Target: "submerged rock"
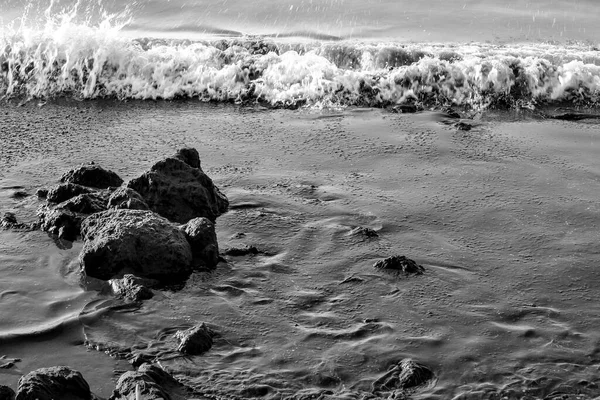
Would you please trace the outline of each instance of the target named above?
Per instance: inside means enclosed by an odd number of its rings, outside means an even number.
[[[135,301],[139,301],[152,298],[154,294],[148,287],[154,285],[159,282],[151,280],[137,277],[127,273],[122,279],[112,279],[108,281],[112,292],[117,297]]]
[[[126,272],[145,277],[168,281],[173,281],[186,277],[191,273],[192,255],[192,250],[184,234],[174,225],[167,220],[149,211],[137,210],[110,210],[93,214],[83,221],[81,228],[84,245],[79,257],[80,263],[82,268],[88,276],[106,280],[120,273]]]
[[[123,185],[123,180],[115,173],[109,170],[107,170],[93,163],[85,164],[67,172],[59,180],[64,183],[71,183],[89,187],[102,189],[112,187],[117,187]]]
[[[233,247],[229,248],[224,251],[224,254],[228,256],[237,256],[252,255],[256,255],[260,253],[260,251],[255,246],[251,245],[247,245],[243,247]]]
[[[188,398],[192,391],[190,389],[179,382],[166,372],[157,366],[146,363],[139,367],[138,371],[129,371],[123,374],[119,379],[115,389],[109,400],[137,399],[137,391],[141,399],[146,400],[183,400]]]
[[[7,230],[29,231],[38,229],[40,225],[33,223],[23,223],[18,221],[15,214],[11,212],[6,212],[0,219],[0,229]]]
[[[436,381],[435,375],[430,368],[422,364],[417,363],[410,359],[403,359],[386,373],[373,382],[372,387],[374,393],[395,391],[398,390],[417,390],[417,389],[433,387]]]
[[[65,366],[60,366],[56,367],[43,368],[33,371],[22,377],[19,381],[16,397],[16,400],[53,400],[57,399],[72,400],[91,400],[93,397],[88,384],[80,373],[77,371]]]
[[[14,391],[9,387],[4,385],[0,385],[0,400],[14,400],[16,395]]]
[[[414,274],[418,275],[423,274],[424,268],[420,265],[419,265],[414,261],[404,256],[393,256],[377,262],[373,265],[375,268],[399,274],[402,273],[407,274]]]
[[[148,210],[149,208],[139,193],[134,190],[130,188],[121,186],[113,192],[108,200],[107,208],[116,209],[129,209]]]
[[[218,216],[227,211],[229,203],[227,199],[213,183],[211,179],[202,171],[197,151],[193,149],[182,149],[173,157],[169,157],[153,165],[150,170],[141,176],[130,181],[126,186],[139,193],[151,209],[169,220],[181,223],[187,223],[190,219],[198,217],[205,217],[214,222]]]
[[[175,337],[179,342],[177,350],[183,354],[194,355],[199,355],[209,350],[212,346],[214,333],[203,323],[186,330],[176,332]]]
[[[219,260],[219,251],[214,224],[209,219],[202,217],[198,218],[194,218],[184,225],[181,228],[187,239],[190,245],[194,259],[200,261],[210,268],[214,268],[217,264]]]

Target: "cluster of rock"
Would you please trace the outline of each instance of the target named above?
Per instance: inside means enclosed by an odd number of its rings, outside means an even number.
[[[126,276],[122,281],[110,280],[116,294],[135,299],[147,298],[149,294],[139,287],[145,285],[139,278],[155,280],[163,284],[184,279],[197,267],[214,268],[219,261],[219,253],[214,224],[218,216],[227,211],[229,203],[227,199],[202,170],[198,153],[194,148],[183,148],[174,155],[154,164],[149,171],[126,183],[117,174],[94,164],[83,165],[64,174],[60,180],[60,184],[46,191],[39,191],[38,195],[46,198],[47,202],[38,212],[42,229],[63,239],[73,241],[81,237],[84,243],[79,259],[82,270],[87,276],[105,280]]]

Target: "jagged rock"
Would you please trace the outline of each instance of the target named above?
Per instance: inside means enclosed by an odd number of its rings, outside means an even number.
[[[234,256],[255,255],[260,253],[260,252],[255,246],[249,245],[247,245],[243,247],[233,247],[229,248],[224,251],[224,254],[228,256]]]
[[[107,208],[114,209],[130,209],[146,210],[150,209],[138,192],[132,189],[127,187],[121,186],[113,192],[108,200]]]
[[[67,200],[57,205],[57,207],[65,209],[74,212],[84,214],[91,214],[107,210],[106,207],[107,198],[106,194],[100,193],[89,193],[85,194],[81,194]]]
[[[372,387],[373,393],[388,392],[399,390],[414,390],[431,387],[436,384],[436,377],[432,370],[427,366],[417,363],[410,359],[404,359],[395,365],[386,373],[373,382]]]
[[[409,274],[414,274],[418,275],[423,274],[424,268],[420,265],[419,265],[414,261],[403,256],[393,256],[379,261],[374,264],[374,268],[385,270],[389,272]]]
[[[122,298],[134,301],[139,301],[152,298],[154,294],[147,286],[153,286],[159,282],[156,281],[137,277],[127,273],[122,279],[112,279],[108,281],[110,285],[112,293],[116,296]]]
[[[187,223],[190,219],[198,217],[205,217],[214,222],[218,216],[227,211],[228,207],[228,200],[219,190],[208,176],[202,171],[197,153],[194,149],[182,149],[173,157],[169,157],[153,165],[150,170],[141,176],[130,181],[126,186],[138,192],[152,210],[172,221],[180,223]]]
[[[212,268],[216,266],[219,260],[219,252],[216,233],[214,224],[208,219],[203,217],[191,219],[187,224],[180,226],[190,244],[193,256],[195,261],[198,260],[202,261],[207,267]]]
[[[14,400],[16,395],[14,391],[9,387],[4,385],[0,385],[0,400]]]
[[[146,363],[151,363],[153,359],[153,357],[146,354],[143,354],[139,353],[134,355],[133,356],[129,361],[130,364],[136,369],[140,367],[142,365]]]
[[[138,276],[147,277],[161,280],[172,281],[186,277],[191,273],[192,253],[190,245],[185,236],[174,224],[150,211],[136,210],[110,210],[94,214],[84,220],[81,227],[81,233],[84,241],[84,245],[79,257],[80,263],[82,268],[88,276],[106,280],[119,273],[133,273]]]
[[[34,223],[26,223],[18,222],[15,214],[11,212],[6,212],[0,219],[0,229],[7,230],[29,231],[38,229],[39,225]]]
[[[186,330],[176,332],[175,337],[179,340],[179,344],[177,350],[182,353],[190,355],[199,355],[209,350],[212,346],[214,333],[203,323]]]
[[[74,241],[80,233],[80,227],[82,222],[86,215],[78,213],[59,207],[51,208],[53,207],[43,206],[38,211],[38,215],[40,219],[40,225],[42,230],[58,236],[59,238],[71,241]]]
[[[188,398],[191,393],[190,389],[180,383],[165,371],[154,365],[146,363],[140,366],[137,371],[129,371],[123,374],[119,379],[115,389],[108,400],[136,399],[136,386],[141,398],[145,400],[183,400]]]
[[[16,400],[53,400],[57,399],[66,400],[91,400],[93,397],[88,384],[84,379],[82,375],[77,371],[65,366],[59,366],[57,367],[43,368],[33,371],[22,377],[19,381],[16,397]]]
[[[46,200],[51,202],[58,203],[68,200],[78,195],[83,194],[89,193],[92,191],[91,189],[81,185],[72,183],[62,183],[47,191]]]
[[[88,164],[84,164],[77,168],[69,171],[61,177],[60,181],[64,183],[72,183],[84,186],[103,189],[104,188],[122,186],[123,181],[117,174],[109,170],[107,170],[93,163]]]

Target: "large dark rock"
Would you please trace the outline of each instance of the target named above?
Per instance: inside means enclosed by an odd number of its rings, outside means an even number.
[[[141,399],[146,400],[183,400],[188,398],[192,391],[188,388],[180,383],[165,371],[154,365],[146,363],[140,366],[138,371],[129,371],[120,376],[115,389],[109,400],[136,399],[136,387]]]
[[[184,354],[193,355],[199,355],[209,350],[212,346],[214,333],[203,323],[203,324],[195,326],[186,330],[176,331],[175,336],[179,343],[177,350]]]
[[[79,257],[80,263],[82,268],[88,276],[106,280],[120,273],[132,273],[138,276],[152,278],[167,281],[174,281],[188,276],[191,272],[192,252],[189,244],[185,236],[174,224],[150,211],[136,210],[110,210],[94,214],[84,220],[81,227],[81,233],[84,241],[84,245]]]
[[[383,270],[390,273],[399,274],[414,274],[418,275],[423,274],[424,270],[422,266],[418,264],[414,261],[404,256],[393,256],[387,258],[383,260],[377,261],[374,265],[375,268]]]
[[[0,400],[14,400],[16,395],[14,391],[9,387],[4,385],[0,385]]]
[[[172,221],[184,223],[195,217],[205,217],[214,222],[218,216],[227,211],[229,203],[227,199],[213,183],[211,179],[202,171],[197,153],[194,149],[182,149],[173,157],[169,157],[153,165],[150,170],[141,176],[130,181],[127,186],[140,194],[150,209]]]
[[[208,219],[203,217],[191,219],[187,224],[180,226],[190,244],[193,256],[195,261],[199,261],[211,269],[217,265],[219,258],[219,251],[214,224]]]
[[[117,174],[92,163],[88,164],[85,164],[66,173],[61,177],[60,181],[64,183],[72,183],[84,186],[103,189],[104,188],[122,186],[123,181]]]
[[[19,381],[16,397],[16,400],[89,400],[93,399],[88,383],[84,379],[81,373],[68,367],[62,366],[57,367],[43,368],[33,371],[22,377]]]
[[[153,293],[149,288],[149,286],[154,286],[159,282],[149,279],[140,278],[130,274],[126,274],[122,279],[112,279],[108,281],[112,292],[116,297],[134,301],[139,301],[149,299],[153,297]]]
[[[46,200],[50,202],[59,203],[71,199],[71,198],[81,194],[89,193],[92,191],[91,189],[81,185],[72,183],[62,183],[54,187],[49,190],[46,195]]]
[[[108,200],[107,208],[118,209],[130,209],[147,210],[150,208],[148,206],[142,198],[139,193],[132,189],[127,187],[121,186],[113,192]]]
[[[436,382],[436,377],[432,370],[428,367],[422,364],[417,363],[410,359],[404,359],[395,365],[386,373],[373,382],[372,387],[374,393],[389,392],[399,390],[414,390],[432,387]]]

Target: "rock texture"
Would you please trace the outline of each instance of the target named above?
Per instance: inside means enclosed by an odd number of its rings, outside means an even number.
[[[219,251],[214,224],[209,219],[202,217],[193,219],[181,227],[190,245],[194,259],[199,261],[210,268],[214,268],[217,264],[219,260]]]
[[[193,355],[199,355],[209,350],[212,346],[214,333],[203,323],[186,330],[176,332],[175,335],[179,342],[178,351],[184,354]]]
[[[116,297],[134,301],[139,301],[149,299],[153,297],[153,293],[149,288],[149,286],[153,286],[159,282],[156,281],[140,278],[130,274],[126,274],[122,279],[112,279],[108,281],[112,292]]]
[[[186,277],[191,273],[192,253],[190,246],[184,234],[167,220],[149,211],[137,210],[109,210],[89,216],[82,224],[81,229],[84,245],[79,257],[80,263],[82,268],[88,276],[107,280],[120,273],[132,273],[139,276],[168,281],[172,281]]]
[[[205,217],[214,222],[218,216],[227,211],[229,204],[227,199],[213,183],[211,179],[202,171],[197,151],[193,149],[181,149],[175,156],[167,158],[154,164],[150,170],[141,176],[130,181],[127,186],[140,194],[151,210],[174,222],[187,223],[190,219],[198,217]]]
[[[9,387],[8,386],[0,385],[0,400],[14,400],[16,395],[14,391]]]
[[[115,389],[109,400],[136,399],[136,387],[142,400],[183,400],[189,398],[191,390],[177,381],[169,374],[156,366],[147,363],[140,366],[138,371],[129,371],[123,374],[119,379]]]
[[[38,214],[40,221],[40,225],[42,230],[55,235],[62,239],[73,241],[79,236],[81,224],[86,215],[81,214],[58,207],[52,207],[44,206],[38,210]]]
[[[89,400],[93,398],[88,384],[84,379],[82,375],[77,371],[65,366],[60,366],[56,367],[43,368],[33,371],[22,377],[19,381],[16,397],[16,400]]]
[[[436,381],[435,375],[430,368],[422,364],[417,363],[410,359],[404,359],[395,365],[385,374],[372,383],[373,393],[388,392],[399,390],[404,391],[432,387]]]
[[[107,170],[93,163],[80,165],[79,167],[69,171],[60,178],[61,183],[71,183],[89,187],[102,189],[112,187],[117,187],[123,185],[123,180],[115,173],[109,170]]]
[[[78,195],[83,194],[89,193],[92,191],[91,189],[81,185],[72,183],[62,183],[48,190],[46,197],[47,201],[56,203],[60,203]]]
[[[424,268],[420,265],[419,265],[414,261],[404,256],[393,256],[379,261],[374,264],[375,268],[387,271],[392,273],[399,274],[414,274],[418,275],[423,274]]]
[[[122,186],[116,189],[112,194],[108,200],[107,207],[113,209],[130,209],[147,210],[150,208],[148,206],[142,198],[141,195],[134,190],[130,188]]]

